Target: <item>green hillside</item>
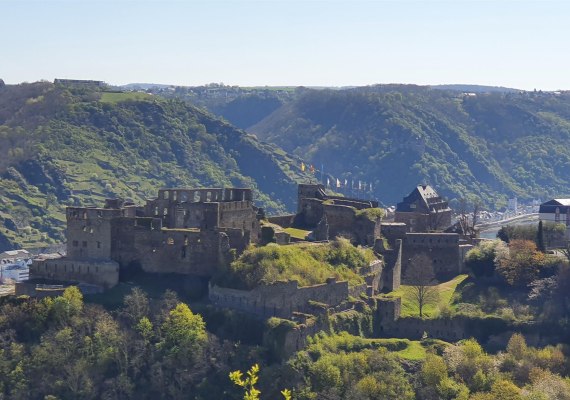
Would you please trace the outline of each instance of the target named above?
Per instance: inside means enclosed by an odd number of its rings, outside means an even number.
[[[294,207],[296,192],[295,183],[303,179],[298,168],[299,162],[278,150],[192,106],[182,102],[139,93],[102,92],[94,88],[74,88],[41,82],[32,84],[8,85],[0,88],[0,250],[14,246],[34,247],[57,242],[63,239],[65,205],[99,205],[108,197],[119,196],[132,199],[139,203],[155,195],[158,188],[166,186],[207,187],[220,186],[254,187],[259,204],[269,213],[281,212]]]
[[[397,85],[385,85],[342,90],[313,90],[305,89],[247,130],[318,166],[324,164],[325,171],[333,178],[362,180],[373,184],[375,197],[388,204],[396,203],[417,184],[426,182],[433,185],[450,200],[465,198],[479,199],[488,206],[500,208],[505,205],[508,197],[517,195],[522,200],[570,195],[570,148],[566,144],[570,139],[570,93],[539,93],[527,92],[466,94],[459,91],[432,89],[425,87]]]

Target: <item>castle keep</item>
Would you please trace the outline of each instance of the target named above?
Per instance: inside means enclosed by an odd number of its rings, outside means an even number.
[[[363,210],[377,208],[379,202],[352,198],[334,196],[326,194],[324,186],[316,184],[300,184],[298,188],[298,208],[294,223],[299,226],[316,228],[314,234],[316,240],[326,240],[339,236],[347,237],[355,244],[373,246],[375,239],[380,236],[380,218],[370,218]]]
[[[240,252],[250,243],[259,241],[261,210],[254,206],[251,189],[228,188],[224,189],[179,189],[159,189],[158,197],[147,201],[143,207],[117,199],[107,200],[103,208],[68,207],[66,212],[67,224],[67,257],[35,261],[30,270],[31,279],[56,281],[89,283],[107,288],[119,283],[119,273],[132,269],[158,273],[177,273],[208,277],[230,260],[230,248]]]

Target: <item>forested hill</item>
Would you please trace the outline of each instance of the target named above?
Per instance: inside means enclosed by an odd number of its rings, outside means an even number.
[[[297,180],[303,179],[298,168],[299,163],[280,151],[192,106],[177,100],[169,100],[141,93],[104,92],[96,88],[80,88],[40,83],[0,86],[0,251],[15,245],[38,246],[63,240],[64,206],[69,205],[101,205],[106,197],[121,196],[143,204],[145,198],[155,196],[158,188],[166,186],[205,187],[231,186],[255,188],[259,204],[271,213],[294,208]]]
[[[320,167],[333,178],[360,180],[373,184],[373,194],[385,203],[395,204],[418,183],[430,183],[449,199],[478,198],[489,206],[502,207],[510,195],[525,200],[570,194],[570,93],[517,92],[513,93],[468,93],[414,86],[392,85],[341,90],[312,90],[306,89],[246,130]]]

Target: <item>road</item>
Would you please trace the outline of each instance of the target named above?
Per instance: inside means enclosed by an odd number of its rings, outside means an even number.
[[[539,213],[535,213],[531,214],[525,214],[497,221],[494,221],[486,223],[480,223],[475,226],[481,231],[491,230],[497,228],[507,225],[512,224],[522,224],[529,223],[534,221],[538,221]]]

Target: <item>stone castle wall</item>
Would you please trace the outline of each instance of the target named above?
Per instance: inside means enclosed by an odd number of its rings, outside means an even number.
[[[390,246],[395,247],[396,240],[401,239],[399,240],[404,240],[406,236],[407,227],[404,223],[388,222],[382,222],[380,227],[381,231],[381,235],[386,238]]]
[[[143,271],[155,273],[172,273],[191,274],[199,276],[211,276],[214,271],[225,262],[229,254],[230,244],[229,234],[236,242],[241,230],[231,230],[227,233],[215,231],[202,231],[190,229],[156,229],[161,225],[160,220],[153,219],[127,218],[119,218],[113,221],[113,239],[112,258],[122,265],[136,264],[140,265]]]
[[[308,227],[312,227],[317,225],[322,218],[324,213],[323,205],[322,200],[313,198],[303,198],[299,200],[299,210],[298,218],[296,218],[296,222],[301,226]]]
[[[42,279],[71,282],[82,282],[100,286],[106,288],[110,288],[116,285],[119,281],[119,265],[116,261],[76,260],[65,258],[54,259],[34,261],[30,267],[30,273],[34,279]]]
[[[385,249],[381,252],[386,266],[385,271],[386,271],[383,275],[383,281],[380,288],[380,291],[385,291],[390,292],[399,289],[401,284],[402,264],[402,239],[397,239],[392,249]]]
[[[230,308],[260,316],[265,318],[270,317],[290,318],[294,312],[303,312],[311,310],[309,300],[334,306],[347,299],[349,295],[359,295],[366,292],[366,284],[350,289],[347,281],[338,282],[334,279],[329,279],[328,283],[305,287],[298,287],[297,281],[285,282],[278,282],[271,285],[263,285],[249,291],[210,286],[209,299],[215,306]]]
[[[296,214],[285,214],[287,215],[271,216],[267,218],[268,222],[278,225],[284,228],[288,228],[293,226],[295,220]]]
[[[344,236],[350,238],[353,243],[364,245],[373,246],[376,238],[380,236],[380,218],[376,221],[372,221],[364,216],[358,217],[356,215],[355,209],[349,206],[333,204],[325,204],[324,209],[329,227],[329,238],[333,238],[337,236]]]
[[[429,214],[418,212],[402,212],[396,211],[395,216],[395,222],[400,223],[405,223],[408,228],[408,232],[426,232],[433,230],[445,229],[451,225],[451,211],[444,211],[440,213],[433,213]]]
[[[71,259],[82,260],[94,259],[97,260],[107,260],[110,258],[112,237],[111,236],[111,222],[113,218],[120,217],[122,214],[121,210],[97,208],[80,208],[70,207],[66,210],[67,226],[67,257]]]
[[[411,260],[418,255],[425,255],[432,260],[434,271],[438,279],[445,279],[453,277],[461,273],[463,264],[462,254],[459,245],[459,235],[452,233],[407,233],[403,243],[402,264],[402,273],[403,281],[405,282],[406,271]]]

